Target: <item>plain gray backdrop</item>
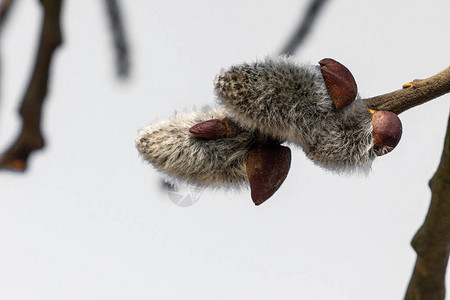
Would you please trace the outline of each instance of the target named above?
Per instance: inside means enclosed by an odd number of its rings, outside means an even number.
[[[121,1],[132,53],[132,76],[128,82],[116,81],[110,32],[103,1],[65,1],[63,8],[63,45],[57,52],[52,70],[50,93],[45,107],[43,127],[47,143],[45,150],[33,155],[29,171],[25,174],[0,173],[0,299],[366,299],[403,299],[416,256],[409,242],[424,219],[431,197],[428,182],[439,164],[449,109],[449,94],[400,114],[404,130],[402,140],[393,152],[376,160],[370,175],[342,177],[326,172],[309,161],[301,150],[293,149],[291,170],[280,190],[260,207],[253,206],[249,191],[202,191],[198,203],[186,208],[175,206],[161,187],[158,173],[140,159],[134,145],[138,130],[152,122],[170,117],[176,111],[185,111],[215,103],[212,80],[220,70],[233,64],[261,59],[280,50],[294,30],[307,5],[307,1],[214,1]],[[314,63],[325,57],[333,57],[352,70],[362,96],[374,96],[398,89],[408,81],[433,75],[449,65],[450,1],[353,1],[329,1],[305,44],[298,53],[298,61]],[[24,0],[17,3],[2,34],[2,73],[0,123],[0,145],[4,150],[16,135],[20,124],[16,111],[30,74],[40,29],[40,8],[36,0]]]

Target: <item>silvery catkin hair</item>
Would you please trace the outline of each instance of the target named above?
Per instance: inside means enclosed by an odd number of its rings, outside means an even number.
[[[136,146],[143,158],[154,165],[157,169],[170,177],[175,177],[191,184],[202,186],[207,185],[218,186],[229,185],[238,186],[248,182],[245,165],[249,150],[255,140],[254,134],[248,131],[243,130],[235,126],[233,135],[229,137],[210,139],[200,138],[189,132],[190,128],[199,123],[213,119],[223,119],[229,117],[224,109],[219,107],[206,109],[183,114],[177,114],[168,121],[164,121],[145,127],[139,132],[139,136],[136,140]]]
[[[284,57],[270,58],[249,64],[245,63],[233,66],[216,77],[215,82],[215,88],[219,101],[223,103],[236,122],[250,131],[257,130],[263,134],[276,139],[286,140],[302,147],[308,157],[321,166],[334,170],[369,169],[375,154],[373,147],[372,123],[372,115],[363,101],[355,101],[342,109],[336,109],[329,94],[319,67],[297,64],[292,58]]]

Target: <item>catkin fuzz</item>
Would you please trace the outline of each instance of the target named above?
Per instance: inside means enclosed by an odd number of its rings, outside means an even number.
[[[250,131],[257,130],[268,137],[293,143],[300,146],[309,158],[319,165],[335,171],[369,170],[374,157],[371,114],[363,101],[357,99],[347,106],[341,109],[336,109],[329,95],[319,67],[298,64],[291,58],[282,56],[248,64],[235,65],[219,74],[215,80],[215,89],[219,102],[225,106],[229,113],[238,124]]]
[[[139,132],[139,136],[136,140],[136,147],[143,158],[152,164],[160,171],[170,177],[180,179],[190,184],[201,186],[219,186],[230,185],[239,186],[248,182],[245,166],[249,149],[255,141],[254,133],[236,127],[236,131],[232,136],[214,139],[207,139],[198,137],[189,132],[189,128],[199,123],[212,119],[222,119],[230,117],[223,108],[217,108],[207,108],[201,111],[182,114],[177,114],[167,121],[163,121],[146,127]]]

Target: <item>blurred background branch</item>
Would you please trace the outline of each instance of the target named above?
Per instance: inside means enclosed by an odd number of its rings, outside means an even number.
[[[113,39],[114,46],[116,58],[116,70],[118,78],[128,78],[130,71],[130,61],[128,41],[127,41],[125,32],[120,8],[117,0],[105,0],[109,22]]]
[[[27,168],[28,160],[31,153],[44,147],[45,142],[41,129],[42,108],[48,89],[51,64],[54,52],[60,45],[62,40],[60,23],[61,0],[40,0],[43,10],[41,36],[34,67],[27,89],[21,103],[20,112],[22,119],[22,128],[20,134],[10,147],[0,157],[0,169],[8,169],[16,171],[23,171]],[[121,12],[117,0],[105,0],[106,8],[113,40],[114,47],[116,55],[116,68],[118,77],[123,78],[128,78],[130,69],[129,49],[125,33]],[[0,31],[13,5],[14,0],[2,0],[0,7]]]
[[[2,38],[2,33],[4,26],[5,23],[10,13],[14,3],[14,0],[0,0],[0,42]],[[2,56],[0,51],[0,96],[1,98],[2,82]],[[1,41],[0,44],[1,46]]]
[[[329,0],[312,0],[309,5],[304,16],[301,20],[299,24],[297,29],[293,35],[289,40],[285,46],[280,52],[280,54],[293,55],[303,43],[305,39],[311,31],[314,24],[318,17],[320,12],[324,6],[324,4]]]
[[[2,0],[0,4],[0,32],[2,28],[4,23],[8,16],[12,6],[13,6],[14,2],[14,0]]]
[[[4,154],[0,156],[0,168],[5,168],[13,170],[22,171],[26,169],[28,159],[30,154],[34,151],[44,147],[44,139],[41,130],[41,114],[44,101],[47,94],[49,73],[54,52],[61,43],[62,40],[61,35],[60,20],[61,4],[62,0],[41,0],[43,11],[41,36],[34,67],[31,78],[21,104],[20,110],[20,114],[22,118],[22,128],[20,133],[16,140]]]

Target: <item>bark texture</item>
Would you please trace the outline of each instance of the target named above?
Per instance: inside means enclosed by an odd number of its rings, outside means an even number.
[[[393,112],[399,114],[406,110],[429,101],[450,92],[450,67],[447,67],[446,69],[431,77],[426,79],[417,79],[407,84],[405,84],[403,89],[375,97],[365,99],[366,102],[369,108],[376,110],[384,110]]]
[[[441,300],[445,299],[445,275],[448,262],[450,246],[450,115],[449,118],[441,161],[437,171],[432,178],[429,183],[432,193],[431,203],[425,221],[416,234],[411,243],[417,254],[417,258],[413,273],[406,293],[405,300]]]

